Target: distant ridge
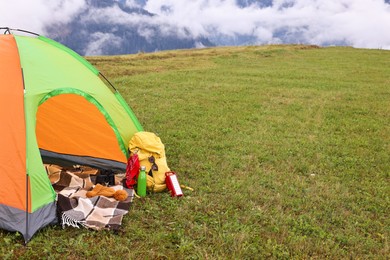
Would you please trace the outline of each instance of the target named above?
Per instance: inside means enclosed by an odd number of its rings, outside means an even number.
[[[108,0],[87,0],[89,9],[85,9],[80,13],[71,21],[67,23],[56,23],[46,27],[46,32],[47,36],[52,38],[71,48],[82,55],[104,55],[127,54],[142,52],[152,52],[162,50],[215,46],[209,39],[201,37],[197,38],[192,37],[188,31],[184,30],[184,35],[178,36],[175,28],[171,28],[172,32],[162,32],[158,25],[150,23],[142,23],[142,21],[132,22],[135,13],[138,19],[144,17],[145,21],[149,18],[155,15],[139,7],[128,7],[122,1]],[[122,21],[118,22],[119,19],[118,14],[124,16]],[[117,19],[114,23],[111,19]]]

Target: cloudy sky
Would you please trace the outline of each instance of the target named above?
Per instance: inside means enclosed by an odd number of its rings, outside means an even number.
[[[324,45],[336,45],[340,44],[363,48],[371,48],[390,49],[390,0],[234,0],[111,0],[125,2],[128,7],[137,7],[158,15],[152,17],[139,14],[130,15],[123,12],[118,8],[106,8],[94,13],[89,4],[88,0],[36,0],[32,1],[20,0],[0,0],[2,10],[6,10],[0,16],[0,27],[5,26],[33,31],[45,35],[45,26],[52,23],[69,21],[81,12],[88,10],[88,14],[93,14],[93,19],[99,19],[99,14],[113,23],[149,23],[161,26],[160,30],[179,34],[183,33],[190,34],[195,37],[200,36],[207,37],[213,40],[217,37],[222,45],[224,37],[230,41],[239,36],[249,36],[252,44],[287,43],[300,43]]]

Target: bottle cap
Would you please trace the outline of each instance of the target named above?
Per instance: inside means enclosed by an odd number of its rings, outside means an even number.
[[[140,166],[140,170],[145,171],[146,170],[146,166]]]

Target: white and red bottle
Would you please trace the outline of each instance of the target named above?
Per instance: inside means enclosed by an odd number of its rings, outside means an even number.
[[[174,197],[178,197],[183,196],[183,195],[177,176],[175,172],[170,171],[165,173],[166,177],[166,184],[168,189],[171,193],[171,196]]]

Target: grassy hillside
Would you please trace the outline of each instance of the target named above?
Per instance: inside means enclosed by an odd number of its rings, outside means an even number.
[[[130,213],[124,218],[123,233],[98,232],[55,226],[46,228],[36,234],[28,247],[24,247],[18,234],[0,231],[0,255],[18,258],[58,257],[72,259],[82,259],[98,255],[103,259],[113,258],[162,259],[193,259],[330,258],[388,259],[389,255],[390,213],[390,52],[382,50],[366,50],[341,47],[295,46],[275,46],[220,48],[175,51],[110,57],[88,57],[90,61],[111,80],[134,110],[145,130],[157,133],[165,144],[169,166],[178,173],[180,182],[194,188],[194,192],[186,190],[183,199],[173,199],[166,193],[148,195],[146,199],[135,199]]]

